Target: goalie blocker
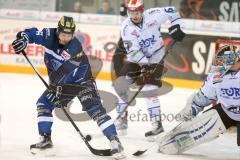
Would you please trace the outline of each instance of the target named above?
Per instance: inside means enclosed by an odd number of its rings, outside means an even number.
[[[208,110],[202,114],[194,118],[190,121],[184,121],[177,126],[172,130],[158,137],[157,140],[159,144],[159,149],[158,147],[159,152],[166,154],[179,154],[192,148],[202,143],[211,141],[212,140],[216,138],[221,134],[223,133],[229,128],[233,126],[237,126],[237,143],[239,147],[240,145],[240,122],[231,119],[223,110],[219,103],[217,106]]]

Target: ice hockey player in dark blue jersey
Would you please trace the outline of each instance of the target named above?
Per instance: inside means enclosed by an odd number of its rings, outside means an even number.
[[[97,122],[103,133],[109,140],[111,149],[113,156],[118,154],[118,158],[124,157],[123,148],[117,136],[116,129],[110,116],[107,115],[105,109],[102,105],[101,100],[97,91],[96,84],[92,76],[90,65],[87,57],[84,53],[80,42],[74,35],[75,29],[75,23],[72,17],[63,16],[58,23],[58,28],[45,28],[41,31],[36,28],[25,29],[17,34],[17,38],[13,41],[12,46],[17,54],[21,53],[26,48],[29,43],[33,43],[43,45],[45,50],[44,59],[47,69],[49,78],[51,91],[46,90],[37,101],[38,121],[38,130],[42,140],[38,143],[31,145],[31,149],[43,149],[52,148],[53,146],[51,139],[51,130],[53,122],[53,117],[52,112],[55,107],[66,106],[71,100],[77,96],[83,107],[83,111],[86,111],[93,120]]]

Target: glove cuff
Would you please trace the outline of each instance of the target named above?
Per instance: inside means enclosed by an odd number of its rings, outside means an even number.
[[[20,31],[22,32],[18,32],[16,36],[18,40],[19,39],[24,38],[28,44],[29,42],[29,37],[26,32]]]

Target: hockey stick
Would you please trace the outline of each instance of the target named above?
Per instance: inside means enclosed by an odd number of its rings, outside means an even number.
[[[134,100],[141,91],[143,89],[144,85],[145,84],[141,85],[139,89],[138,90],[127,104],[125,108],[124,108],[122,112],[120,112],[116,119],[116,120],[119,119],[122,114],[126,111],[129,106]],[[167,49],[166,50],[165,54],[164,55],[160,61],[156,66],[152,72],[153,73],[155,72],[159,65],[161,65],[161,64],[164,59],[169,53],[169,52],[173,47],[176,42],[176,40],[171,40],[169,45]]]
[[[77,132],[78,132],[82,139],[85,143],[86,145],[89,149],[94,155],[103,156],[111,156],[111,154],[110,149],[100,150],[95,149],[91,146],[86,138],[79,129],[73,120],[67,112],[65,108],[64,107],[63,105],[61,108]],[[22,53],[23,55],[31,66],[32,68],[43,83],[48,90],[52,90],[51,89],[44,79],[42,77],[38,71],[33,65],[27,56],[25,51],[22,51]]]

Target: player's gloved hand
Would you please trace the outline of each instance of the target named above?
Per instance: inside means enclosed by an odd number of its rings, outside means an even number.
[[[142,74],[140,74],[140,75],[136,81],[137,85],[150,84],[155,84],[161,86],[161,79],[163,72],[163,64],[159,64],[159,65],[156,63],[153,64],[145,65],[142,66]]]
[[[154,70],[152,66],[150,65],[146,65],[141,68],[143,68],[141,73],[136,79],[137,86],[138,85],[143,85],[149,83],[152,77],[152,75]]]
[[[193,99],[196,94],[195,93],[191,95],[187,100],[187,102],[184,108],[185,109],[183,109],[177,114],[180,116],[180,120],[183,121],[187,121],[192,120],[192,118],[196,117],[198,113],[202,111],[203,109],[203,108],[198,106],[193,103]]]
[[[174,40],[178,41],[182,41],[185,36],[185,34],[181,29],[179,24],[177,24],[175,25],[170,27],[169,30],[169,34]]]
[[[68,104],[71,100],[68,99],[67,96],[65,97],[61,95],[61,92],[56,91],[58,92],[52,91],[48,91],[47,95],[46,95],[48,100],[55,105],[55,107],[59,108],[63,107],[67,107],[70,105]]]
[[[57,107],[60,102],[59,95],[56,94],[56,92],[51,90],[50,92],[49,90],[46,96],[49,101],[55,105],[56,105]]]
[[[147,84],[147,83],[150,79],[150,73],[148,72],[143,72],[136,80],[136,84],[141,86],[142,85]]]
[[[15,39],[12,43],[12,46],[16,54],[20,54],[27,46],[29,42],[29,40],[28,35],[24,32],[19,32],[16,37],[16,41]]]

